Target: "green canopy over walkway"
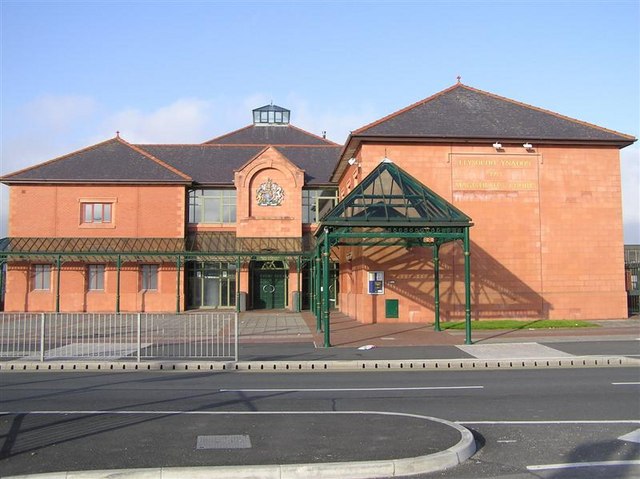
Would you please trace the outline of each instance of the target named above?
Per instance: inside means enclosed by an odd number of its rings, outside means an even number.
[[[471,218],[386,158],[323,218],[316,232],[317,241],[312,266],[315,270],[314,293],[316,300],[312,306],[317,320],[317,328],[324,331],[324,346],[330,347],[329,294],[329,259],[332,247],[340,246],[429,247],[433,250],[435,289],[435,329],[440,330],[439,272],[439,249],[442,244],[460,240],[464,249],[466,343],[471,344],[470,242],[469,229],[473,225]]]

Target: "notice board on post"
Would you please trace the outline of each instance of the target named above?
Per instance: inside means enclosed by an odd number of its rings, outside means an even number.
[[[368,294],[376,295],[380,294],[384,294],[384,272],[380,271],[369,271],[368,274]]]

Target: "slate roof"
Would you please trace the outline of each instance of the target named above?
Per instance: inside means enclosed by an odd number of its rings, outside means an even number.
[[[161,145],[143,144],[138,147],[162,159],[169,164],[193,178],[194,182],[202,184],[224,184],[233,185],[234,172],[262,151],[265,147],[260,145],[236,146],[202,145]]]
[[[341,146],[337,145],[333,146],[308,147],[302,146],[276,146],[275,148],[295,165],[305,171],[305,184],[329,184],[331,175],[339,156],[341,150]]]
[[[288,124],[286,125],[251,125],[229,133],[205,142],[205,144],[209,144],[274,145],[313,145],[336,146],[337,144],[321,137],[314,135],[292,125]]]
[[[554,113],[458,83],[443,91],[352,132],[352,136],[370,137],[375,136],[412,137],[442,139],[478,139],[532,141],[550,140],[591,142],[596,141],[631,144],[635,139],[633,137]]]
[[[2,181],[6,183],[53,182],[89,182],[96,183],[105,182],[140,183],[191,183],[191,178],[150,154],[117,137],[112,139],[49,161],[2,177]]]
[[[0,179],[7,184],[25,182],[57,182],[164,183],[194,183],[204,185],[233,185],[234,173],[266,148],[270,144],[189,144],[185,145],[167,144],[151,144],[133,145],[117,137],[112,139],[29,168],[5,176]],[[256,127],[260,129],[283,129],[294,133],[288,137],[283,136],[281,140],[296,141],[302,138],[317,140],[317,144],[290,144],[274,146],[290,161],[305,171],[305,183],[309,185],[326,185],[338,159],[341,146],[314,136],[294,127]]]
[[[469,141],[529,142],[535,145],[542,143],[612,145],[620,148],[631,144],[636,141],[634,137],[558,114],[458,83],[449,88],[353,131],[348,138],[331,178],[337,182],[346,168],[346,161],[354,155],[362,141],[438,141],[442,142]]]
[[[139,147],[193,178],[194,182],[205,185],[233,185],[234,171],[239,169],[261,152],[269,145],[154,145],[144,144]],[[305,183],[309,185],[328,184],[330,175],[337,161],[341,146],[296,146],[276,146],[275,148],[295,165],[305,171]]]

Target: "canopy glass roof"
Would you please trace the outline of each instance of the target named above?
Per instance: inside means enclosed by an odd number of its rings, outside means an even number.
[[[471,226],[471,219],[457,208],[386,158],[332,210],[322,220],[323,226],[361,226],[365,227],[376,226],[409,226],[413,227],[428,226]]]

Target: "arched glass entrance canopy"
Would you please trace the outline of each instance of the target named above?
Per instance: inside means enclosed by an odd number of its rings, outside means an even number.
[[[341,246],[368,246],[403,247],[420,246],[432,248],[434,261],[435,329],[440,331],[439,270],[439,249],[442,244],[461,240],[464,252],[464,264],[466,343],[471,344],[470,244],[469,230],[473,223],[468,216],[386,158],[322,219],[316,234],[317,241],[312,265],[317,269],[314,296],[319,299],[314,306],[318,330],[324,330],[324,347],[330,347],[329,294],[329,273],[331,248]]]

